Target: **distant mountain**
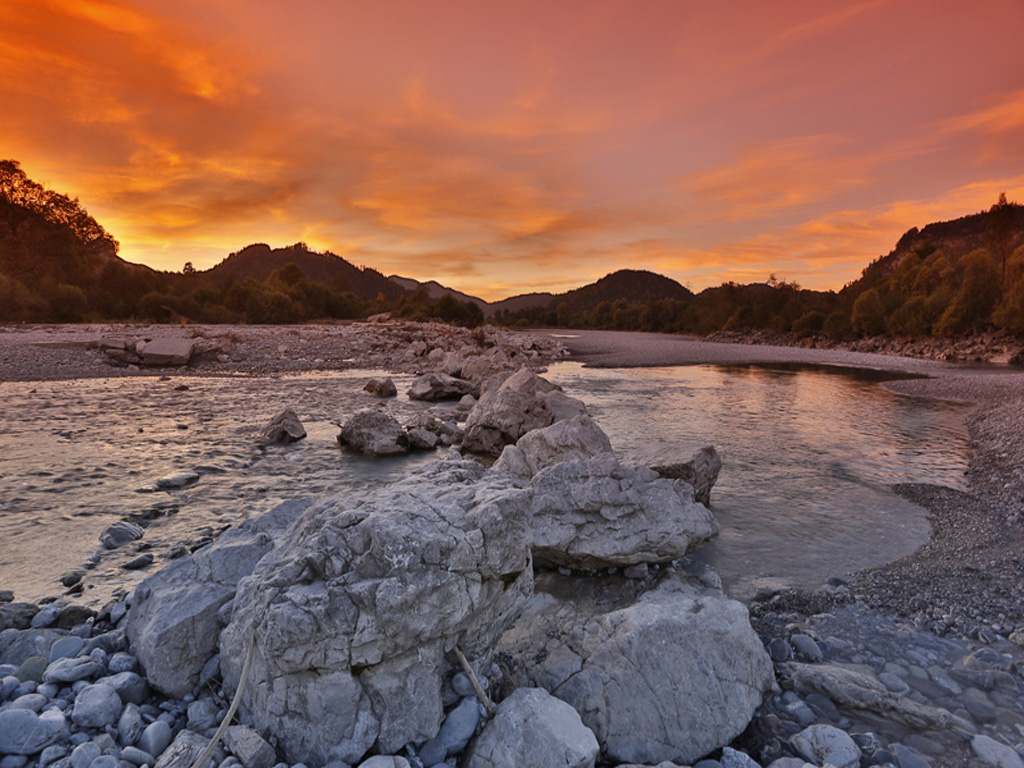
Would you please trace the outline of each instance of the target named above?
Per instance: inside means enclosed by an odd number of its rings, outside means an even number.
[[[435,301],[446,295],[460,301],[473,303],[486,312],[490,306],[488,302],[477,297],[444,286],[434,280],[423,282],[417,280],[396,275],[392,275],[387,278],[408,292],[413,293],[421,289],[430,300]]]
[[[653,299],[657,300],[666,299],[684,300],[693,296],[692,292],[676,281],[653,272],[642,270],[623,269],[610,274],[591,284],[554,296],[548,306],[553,308],[564,302],[571,311],[576,311],[592,309],[602,302],[614,302],[621,299],[629,303],[640,303]]]
[[[231,254],[217,265],[196,275],[222,282],[231,279],[250,277],[259,282],[266,280],[271,274],[292,262],[301,268],[308,281],[321,282],[337,290],[350,291],[357,296],[373,299],[382,294],[389,301],[395,301],[407,291],[372,268],[358,268],[341,257],[329,252],[321,253],[310,250],[303,242],[288,247],[272,249],[266,243],[250,245],[238,252]]]
[[[485,313],[490,315],[500,311],[512,313],[525,309],[529,309],[537,307],[548,307],[556,294],[545,292],[537,292],[513,296],[490,304]]]

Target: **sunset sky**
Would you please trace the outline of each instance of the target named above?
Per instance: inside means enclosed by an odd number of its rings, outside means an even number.
[[[873,0],[861,2],[633,0],[627,1],[335,0],[0,0],[0,158],[17,159],[30,177],[78,199],[121,243],[121,257],[161,269],[208,268],[251,242],[283,246],[299,241],[382,271],[439,282],[491,300],[532,290],[565,291],[622,267],[652,269],[698,289],[726,281],[763,281],[771,272],[811,288],[840,288],[909,228],[989,208],[1001,192],[1024,203],[1024,0]]]

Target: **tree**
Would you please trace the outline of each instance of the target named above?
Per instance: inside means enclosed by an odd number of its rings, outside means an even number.
[[[191,261],[187,261],[184,265],[182,273],[186,275],[193,275],[196,271]]]
[[[854,331],[864,336],[871,336],[884,334],[886,330],[885,313],[883,301],[878,291],[874,287],[861,294],[854,303],[850,320],[851,326]]]

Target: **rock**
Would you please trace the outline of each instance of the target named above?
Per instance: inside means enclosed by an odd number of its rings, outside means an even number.
[[[128,570],[140,570],[146,568],[154,562],[154,555],[151,553],[145,553],[121,565],[121,568]]]
[[[364,387],[365,391],[376,396],[383,398],[393,397],[397,396],[397,388],[392,379],[389,377],[384,379],[376,378],[368,380]]]
[[[94,677],[102,673],[104,668],[88,657],[80,657],[59,659],[48,665],[42,675],[42,682],[69,683]]]
[[[190,485],[198,481],[200,476],[197,472],[185,471],[162,477],[156,480],[155,484],[158,489],[169,490],[180,488]]]
[[[487,658],[497,638],[529,597],[533,583],[527,528],[529,497],[506,475],[490,472],[475,461],[446,460],[432,464],[384,488],[326,499],[310,508],[239,587],[231,622],[221,636],[222,673],[228,690],[237,686],[246,648],[253,643],[253,661],[242,703],[257,731],[276,734],[287,760],[320,765],[335,760],[356,763],[371,746],[390,754],[410,742],[422,742],[437,735],[442,719],[442,677],[448,670],[447,652],[457,643],[470,658]]]
[[[99,538],[105,549],[114,549],[127,543],[140,539],[144,534],[144,529],[137,525],[126,521],[117,521],[109,526],[101,533]]]
[[[913,750],[901,744],[897,744],[892,747],[892,753],[899,768],[931,768],[931,764],[923,757]]]
[[[27,709],[39,713],[48,702],[48,697],[38,693],[32,693],[23,695],[6,705],[6,709]]]
[[[814,765],[830,764],[838,768],[857,768],[860,764],[861,753],[859,747],[847,733],[833,726],[826,724],[814,724],[796,734],[790,739],[790,743],[798,755]]]
[[[73,635],[69,635],[56,640],[50,648],[49,659],[51,663],[59,659],[75,657],[85,644],[85,639]]]
[[[189,364],[194,348],[194,343],[193,339],[171,338],[157,338],[145,344],[141,351],[142,365],[147,366],[183,366]]]
[[[706,505],[710,504],[710,492],[717,480],[722,466],[721,459],[713,445],[694,443],[680,443],[672,446],[656,445],[649,445],[634,452],[629,457],[631,462],[650,467],[663,477],[684,480],[694,488],[694,496],[697,501]]]
[[[1024,768],[1024,759],[1010,746],[998,742],[986,735],[979,734],[972,737],[971,746],[974,754],[983,761],[997,768]]]
[[[135,590],[135,598],[127,620],[127,634],[134,654],[145,671],[150,685],[170,696],[180,699],[193,689],[206,662],[217,651],[217,637],[223,625],[218,615],[220,608],[234,595],[239,579],[252,572],[258,560],[274,546],[274,541],[309,504],[308,500],[284,502],[260,517],[248,520],[224,533],[210,545],[176,561],[143,581]]]
[[[612,454],[606,453],[592,459],[562,462],[539,472],[532,481],[531,529],[535,564],[591,570],[606,567],[672,561],[699,547],[718,534],[719,528],[711,513],[693,500],[691,487],[686,483],[660,478],[647,467],[628,467],[620,464]]]
[[[788,662],[778,664],[778,673],[785,685],[802,694],[820,693],[828,697],[837,707],[866,711],[920,730],[954,731],[962,734],[974,732],[972,726],[944,709],[928,706],[889,691],[880,681],[862,672],[835,664],[806,664]]]
[[[33,755],[64,738],[67,732],[67,724],[63,715],[57,710],[51,710],[40,716],[30,710],[22,709],[11,709],[0,712],[0,755]]]
[[[448,713],[437,736],[425,743],[418,753],[425,766],[430,766],[441,762],[448,756],[455,755],[464,749],[475,732],[480,720],[480,706],[474,698],[467,697],[462,700],[458,706]]]
[[[505,380],[500,386],[487,390],[467,418],[462,446],[467,450],[498,457],[505,445],[515,443],[529,431],[549,426],[555,422],[586,414],[586,409],[582,401],[565,395],[557,386],[536,375],[528,369],[523,368]]]
[[[467,413],[473,409],[477,402],[477,398],[472,395],[467,394],[461,398],[456,406],[456,411]],[[1021,644],[1024,644],[1023,640]]]
[[[147,702],[150,693],[147,681],[134,672],[122,672],[106,677],[101,678],[96,682],[108,685],[114,689],[123,702],[141,705]]]
[[[57,601],[46,606],[37,612],[35,616],[31,619],[30,627],[35,628],[44,628],[52,626],[55,622],[61,611],[67,605],[62,601]]]
[[[75,724],[83,728],[102,728],[117,723],[122,711],[122,702],[116,691],[110,686],[103,684],[95,684],[84,687],[77,695],[71,717]]]
[[[534,597],[495,649],[502,662],[506,686],[540,686],[573,706],[596,736],[608,761],[651,764],[669,760],[686,765],[731,741],[743,731],[766,691],[774,686],[772,664],[750,625],[746,608],[674,568],[662,568],[659,577],[648,584],[611,575],[580,579],[549,572],[538,574]]]
[[[290,444],[306,437],[307,433],[295,412],[291,408],[287,408],[276,415],[258,432],[257,439],[266,443],[279,443]]]
[[[44,682],[49,682],[44,680],[44,676],[48,665],[45,658],[38,656],[34,656],[27,659],[14,671],[13,676],[24,683],[31,682],[37,683]]]
[[[159,758],[154,768],[190,768],[206,747],[209,742],[207,738],[186,729],[178,733],[172,744]],[[216,763],[211,761],[199,768],[212,768]]]
[[[556,765],[568,768],[593,768],[599,751],[598,743],[593,733],[582,722],[579,715],[572,707],[541,689],[533,688],[522,688],[515,691],[499,705],[493,719],[487,724],[468,750],[464,763],[467,768],[549,768]]]
[[[761,768],[759,763],[745,753],[726,746],[722,750],[722,755],[720,761],[721,768]]]
[[[227,730],[225,741],[229,749],[240,761],[245,768],[272,768],[276,762],[276,756],[273,748],[256,732],[250,728],[243,726],[230,726]]]
[[[408,452],[409,440],[406,432],[396,420],[386,413],[374,410],[364,410],[356,413],[346,422],[337,438],[339,443],[361,453],[379,456],[386,456],[404,454]]]
[[[165,751],[172,741],[172,730],[166,721],[158,719],[146,726],[143,732],[136,743],[138,748],[158,758]]]
[[[217,726],[219,721],[217,705],[211,699],[201,699],[188,704],[187,713],[186,727],[190,730],[201,733]]]
[[[88,741],[76,746],[73,750],[71,754],[70,760],[72,768],[86,768],[97,758],[102,754],[102,750],[96,742]]]
[[[495,463],[493,468],[524,478],[530,478],[543,469],[564,461],[579,459],[587,459],[612,451],[611,443],[601,428],[588,415],[579,415],[570,419],[557,422],[545,428],[531,430],[521,437],[514,446],[506,446]]]
[[[13,665],[18,666],[32,656],[47,658],[51,656],[53,647],[66,637],[65,633],[56,629],[27,629],[17,630],[13,628],[0,632],[0,661]]]
[[[436,402],[446,400],[458,400],[467,395],[471,395],[475,397],[479,395],[479,387],[474,383],[442,373],[427,373],[417,378],[408,391],[409,399]]]
[[[399,756],[390,756],[376,755],[359,764],[358,768],[411,768],[410,764],[406,759]]]
[[[17,629],[22,630],[30,627],[32,618],[35,616],[39,609],[34,604],[26,603],[14,603],[8,601],[6,604],[0,605],[0,631],[11,629]]]
[[[145,724],[138,708],[134,703],[128,703],[123,710],[117,724],[118,736],[118,740],[121,745],[126,747],[135,745],[141,736],[145,728]],[[152,765],[153,761],[148,762]]]
[[[150,766],[155,765],[156,757],[148,753],[133,746],[128,746],[121,750],[120,759],[134,765],[139,766],[145,765]]]
[[[815,662],[819,662],[823,660],[823,654],[817,643],[809,636],[802,634],[795,634],[789,639],[797,655],[808,661]]]
[[[420,450],[433,450],[438,445],[438,438],[437,434],[426,429],[417,427],[408,430],[409,449]]]

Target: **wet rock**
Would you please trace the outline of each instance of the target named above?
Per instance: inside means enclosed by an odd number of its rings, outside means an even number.
[[[859,747],[847,733],[833,726],[825,724],[818,724],[810,726],[792,737],[790,742],[797,754],[814,765],[830,764],[839,768],[857,768],[860,764],[861,753]]]
[[[397,388],[393,380],[389,377],[385,378],[373,378],[367,381],[363,389],[367,392],[378,397],[385,398],[397,396]]]
[[[143,365],[148,367],[179,366],[188,365],[192,356],[194,348],[194,340],[178,338],[157,338],[144,344],[140,352]]]
[[[467,418],[463,446],[466,450],[498,457],[505,445],[515,443],[530,430],[547,427],[558,421],[587,413],[582,401],[568,396],[552,383],[523,368],[502,382],[498,387],[487,390]]]
[[[653,765],[665,759],[687,764],[726,744],[743,731],[765,693],[775,684],[771,662],[750,625],[746,608],[716,591],[699,585],[682,572],[663,568],[659,580],[652,584],[613,577],[573,578],[550,572],[538,575],[535,596],[497,646],[507,686],[540,686],[572,705],[596,736],[609,760]]]
[[[560,421],[547,427],[529,431],[514,445],[505,446],[493,468],[519,477],[530,478],[543,469],[564,461],[579,459],[587,459],[612,451],[611,443],[601,428],[588,415],[580,415],[567,420]]]
[[[417,378],[413,383],[408,392],[409,399],[436,402],[446,400],[459,400],[466,395],[479,396],[479,386],[471,382],[441,373],[429,373]]]
[[[409,439],[407,433],[393,417],[383,412],[374,410],[364,410],[356,413],[346,422],[337,438],[339,443],[361,453],[378,456],[387,456],[405,454],[409,448]]]
[[[155,484],[158,489],[165,490],[171,490],[185,487],[198,481],[200,477],[198,473],[189,471],[185,471],[162,477],[156,480]]]
[[[707,506],[710,502],[710,493],[718,478],[722,465],[721,459],[714,447],[708,444],[686,443],[679,443],[674,445],[658,445],[650,444],[635,451],[630,455],[630,461],[649,467],[663,477],[683,480],[693,487],[695,500]]]
[[[261,442],[289,444],[303,439],[308,435],[293,409],[288,408],[275,415],[259,432],[257,437]]]
[[[237,686],[246,646],[253,642],[253,663],[242,704],[257,731],[276,734],[288,760],[321,764],[334,760],[358,761],[372,745],[385,754],[436,736],[442,721],[442,680],[449,664],[444,654],[457,643],[470,658],[484,658],[533,590],[528,531],[529,498],[506,474],[489,472],[477,462],[448,460],[432,464],[383,489],[329,498],[311,507],[239,587],[230,624],[221,636],[221,667],[227,689]]]
[[[709,510],[693,500],[691,487],[684,483],[660,478],[647,467],[628,467],[619,463],[612,454],[606,453],[592,459],[562,462],[540,472],[532,479],[533,500],[531,506],[534,560],[538,564],[592,570],[606,567],[670,561],[682,557],[718,534],[718,526]]]
[[[549,768],[554,765],[570,768],[593,768],[599,751],[598,743],[593,733],[581,722],[579,714],[570,706],[541,689],[523,688],[515,691],[499,705],[495,714],[472,744],[465,759],[465,768]]]
[[[123,545],[139,539],[144,535],[144,529],[137,525],[126,521],[117,521],[106,528],[100,535],[100,543],[107,549],[114,549]]]
[[[145,580],[136,588],[134,602],[127,621],[127,633],[134,654],[145,671],[149,684],[168,695],[180,698],[189,693],[195,685],[204,666],[217,649],[217,637],[222,626],[218,611],[234,595],[239,579],[252,572],[258,560],[272,548],[275,540],[311,502],[307,500],[285,502],[262,516],[246,521],[222,534],[214,543],[176,561]]]
[[[409,448],[415,450],[433,450],[437,446],[439,438],[437,434],[426,429],[420,428],[413,428],[408,430]]]

